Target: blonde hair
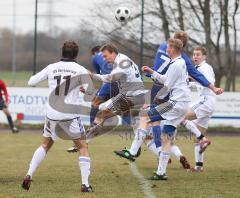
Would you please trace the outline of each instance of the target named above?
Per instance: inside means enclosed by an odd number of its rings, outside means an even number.
[[[179,39],[171,38],[169,39],[168,40],[168,45],[172,46],[179,52],[181,52],[183,48],[183,42]]]

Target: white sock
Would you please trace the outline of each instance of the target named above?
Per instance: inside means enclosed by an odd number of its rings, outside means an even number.
[[[198,143],[196,143],[194,148],[195,158],[196,166],[198,166],[197,163],[201,164],[202,167],[203,161],[203,153],[201,154],[199,153],[200,149],[200,144]]]
[[[166,173],[166,170],[170,156],[170,153],[168,152],[162,151],[160,154],[158,168],[157,173],[158,175],[162,175]]]
[[[129,150],[131,155],[136,155],[139,149],[143,143],[144,139],[146,138],[147,132],[146,130],[139,128],[138,128],[131,146],[130,150]]]
[[[197,138],[201,136],[201,132],[200,131],[194,123],[195,122],[193,122],[189,120],[185,120],[184,124],[187,129],[194,134],[195,134],[195,135]]]
[[[79,165],[81,173],[82,180],[82,184],[84,184],[88,187],[89,187],[89,183],[88,180],[90,173],[90,159],[89,157],[81,156],[79,158]]]
[[[158,154],[160,157],[161,150],[162,152],[162,147],[160,146],[161,147],[157,147]]]
[[[183,155],[181,151],[178,146],[174,145],[172,145],[171,149],[170,153],[171,151],[171,154],[175,155],[178,160],[180,160],[180,156],[184,156]]]
[[[157,148],[156,147],[154,140],[152,140],[148,142],[147,145],[147,146],[151,152],[152,151],[157,157],[159,157],[159,153]]]
[[[37,168],[45,157],[46,155],[46,150],[41,146],[35,151],[29,166],[29,171],[28,169],[27,175],[30,175],[31,177],[31,179],[33,175]]]

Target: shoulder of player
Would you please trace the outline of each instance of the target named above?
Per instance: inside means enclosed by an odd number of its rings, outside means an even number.
[[[127,59],[128,59],[130,58],[125,55],[126,54],[119,53],[118,53],[116,57],[115,61],[119,61],[117,62]]]
[[[180,57],[176,59],[172,64],[170,68],[172,68],[174,70],[180,70],[185,67],[186,67],[186,63],[184,59],[181,57]]]
[[[127,62],[131,62],[132,65],[133,62],[129,57],[124,54],[120,53],[118,53],[115,59],[114,63],[118,65],[115,66],[119,67],[120,65],[118,64],[123,63],[125,66]]]
[[[186,62],[191,62],[191,61],[188,55],[184,52],[183,53],[182,51],[181,56],[184,60]]]
[[[199,69],[203,68],[201,69],[208,69],[213,70],[213,68],[210,64],[205,61],[204,61],[199,68]]]

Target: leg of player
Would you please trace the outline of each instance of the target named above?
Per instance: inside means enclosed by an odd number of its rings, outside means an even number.
[[[195,112],[191,109],[190,109],[186,115],[184,121],[183,119],[182,123],[191,133],[195,134],[196,138],[200,141],[200,144],[201,148],[199,152],[201,153],[205,151],[207,147],[211,144],[211,140],[210,142],[199,129],[193,121],[190,120],[197,119]]]
[[[203,170],[203,157],[204,155],[202,151],[201,153],[202,145],[201,147],[201,143],[196,137],[195,142],[194,152],[195,156],[195,165],[194,169],[191,170],[194,172],[202,172]],[[206,129],[202,127],[198,126],[197,126],[198,128],[201,132],[203,135],[206,131]]]
[[[96,137],[104,134],[109,131],[106,131],[102,130],[103,125],[106,119],[110,118],[115,116],[115,114],[109,110],[108,109],[104,109],[100,111],[97,114],[92,126],[86,131],[86,139],[89,140],[93,138],[94,137]]]
[[[100,97],[96,96],[93,100],[92,102],[90,114],[90,124],[91,126],[95,125],[93,124],[97,114],[99,111],[99,105],[105,101]],[[72,153],[77,152],[78,150],[78,149],[75,145],[67,149],[67,152]]]
[[[88,150],[88,146],[85,140],[77,139],[78,140],[74,140],[74,142],[79,151],[79,164],[82,180],[81,192],[93,192],[93,190],[89,183],[88,179],[90,175],[90,158]]]
[[[10,113],[7,108],[4,108],[2,109],[7,118],[9,125],[13,133],[16,133],[20,131],[14,126],[11,114]]]
[[[159,152],[160,152],[161,144],[160,138],[161,136],[161,132],[160,121],[156,121],[152,123],[152,128],[154,141],[157,149],[158,151]]]
[[[148,116],[146,115],[141,115],[140,118],[139,125],[135,132],[135,136],[131,146],[129,150],[128,149],[124,149],[119,151],[114,151],[115,154],[119,156],[123,157],[130,160],[131,161],[135,161],[136,158],[139,154],[139,150],[145,139],[148,134],[148,129],[147,131],[148,125]]]
[[[175,127],[171,125],[164,125],[161,136],[162,148],[162,150],[159,157],[159,163],[157,171],[152,177],[149,178],[152,180],[167,180],[168,176],[167,178],[166,171],[167,167],[170,156],[171,146],[172,137],[173,137],[176,127]]]
[[[172,153],[170,154],[173,154],[181,164],[184,169],[189,170],[190,170],[191,167],[187,159],[182,153],[180,149],[177,145],[173,144],[172,144],[170,152]]]
[[[29,190],[33,175],[38,167],[45,157],[47,153],[50,149],[52,146],[54,142],[51,138],[44,137],[43,140],[42,145],[35,151],[31,161],[29,165],[29,168],[27,173],[22,183],[22,188],[26,190]]]
[[[99,110],[99,105],[105,101],[106,100],[104,100],[101,98],[97,96],[93,99],[93,100],[92,102],[90,114],[90,124],[92,125]]]

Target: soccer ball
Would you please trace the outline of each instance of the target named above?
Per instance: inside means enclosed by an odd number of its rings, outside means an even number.
[[[130,10],[126,7],[118,7],[115,11],[115,16],[116,20],[120,21],[121,22],[126,22],[130,17]]]

